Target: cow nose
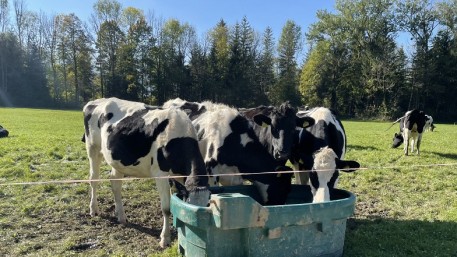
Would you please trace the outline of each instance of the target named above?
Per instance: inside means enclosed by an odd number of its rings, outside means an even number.
[[[276,151],[274,156],[275,158],[275,159],[279,160],[283,160],[287,158],[288,158],[288,152],[286,151]]]

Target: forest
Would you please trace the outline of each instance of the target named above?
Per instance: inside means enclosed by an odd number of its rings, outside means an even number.
[[[228,25],[223,18],[209,31],[201,34],[185,21],[157,18],[152,11],[123,6],[115,0],[98,0],[93,6],[92,14],[88,20],[82,20],[74,14],[52,14],[27,10],[27,0],[0,0],[0,107],[13,107],[78,109],[91,99],[111,96],[158,105],[171,98],[179,97],[192,101],[211,100],[239,107],[274,104],[289,101],[296,106],[324,106],[335,109],[342,117],[364,119],[396,119],[406,111],[415,108],[423,110],[440,122],[456,122],[457,115],[457,0],[389,0],[336,0],[334,11],[318,10],[316,21],[306,29],[292,20],[287,21],[276,39],[271,27],[259,32],[250,25],[248,17],[240,17],[240,22]]]

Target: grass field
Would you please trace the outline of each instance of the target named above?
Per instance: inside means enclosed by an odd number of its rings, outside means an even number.
[[[158,241],[162,223],[158,197],[152,180],[124,182],[123,197],[129,225],[118,225],[114,217],[114,204],[109,182],[100,184],[99,197],[102,216],[93,218],[89,216],[89,185],[85,183],[26,185],[4,185],[15,182],[58,181],[88,178],[88,163],[82,138],[83,130],[82,112],[78,111],[64,111],[0,108],[0,124],[10,131],[9,138],[0,138],[0,256],[176,256],[176,245],[164,251],[159,248]],[[383,122],[343,121],[348,136],[348,151],[346,159],[358,160],[365,169],[341,175],[339,187],[353,192],[357,196],[356,213],[348,220],[345,243],[345,256],[457,256],[457,129],[455,125],[438,124],[434,132],[424,133],[421,155],[404,156],[401,149],[390,149],[392,136],[398,129],[398,124],[386,131],[390,124]],[[108,167],[104,166],[103,178],[108,178]],[[172,236],[176,243],[176,232]]]

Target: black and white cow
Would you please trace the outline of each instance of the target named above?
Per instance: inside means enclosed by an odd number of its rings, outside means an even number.
[[[4,137],[8,137],[9,133],[9,131],[5,129],[0,125],[0,138]]]
[[[400,133],[395,133],[393,140],[392,147],[397,149],[405,140],[404,149],[404,154],[408,155],[409,145],[411,142],[411,152],[414,152],[414,148],[416,145],[416,151],[419,156],[420,152],[420,146],[424,130],[427,120],[426,114],[422,111],[416,109],[407,111],[403,117],[399,119],[400,121]]]
[[[272,106],[262,106],[246,109],[239,109],[240,113],[249,119],[254,121],[253,126],[255,132],[261,143],[270,153],[276,160],[280,161],[283,166],[288,159],[289,159],[294,141],[294,133],[297,128],[306,128],[314,124],[314,119],[306,116],[301,117],[297,116],[297,111],[287,101],[278,107]]]
[[[209,199],[208,180],[203,159],[200,153],[195,130],[187,114],[177,108],[163,109],[148,106],[142,103],[126,101],[115,98],[93,100],[84,106],[85,142],[90,164],[90,179],[95,180],[99,178],[101,162],[103,158],[112,168],[111,173],[111,178],[120,179],[125,176],[144,177],[165,177],[156,179],[156,185],[158,189],[164,218],[160,244],[161,248],[167,246],[171,242],[169,225],[170,209],[170,185],[167,176],[174,174],[188,176],[184,183],[189,193],[187,201],[195,205],[206,206]],[[115,200],[115,212],[120,223],[126,223],[126,218],[121,197],[122,180],[112,180],[111,184]],[[91,190],[90,213],[93,216],[100,213],[97,200],[97,181],[90,181]],[[182,185],[185,180],[178,180]]]
[[[331,110],[323,107],[318,107],[305,111],[298,111],[303,115],[311,117],[315,120],[315,125],[304,129],[297,130],[296,135],[296,141],[292,153],[291,161],[296,170],[305,171],[310,171],[309,173],[301,172],[296,172],[296,179],[299,184],[305,184],[309,181],[313,196],[313,202],[320,202],[329,201],[332,191],[337,185],[339,174],[339,170],[346,172],[352,172],[361,166],[357,161],[349,161],[343,160],[346,152],[346,135],[342,123]]]
[[[291,189],[291,173],[274,174],[267,172],[280,171],[290,171],[291,169],[279,163],[259,140],[254,130],[254,122],[244,116],[236,109],[222,104],[218,104],[208,101],[200,103],[195,103],[184,101],[180,99],[173,99],[164,104],[164,107],[173,107],[184,108],[190,116],[194,118],[192,123],[197,130],[199,142],[200,150],[204,158],[208,174],[212,175],[210,185],[242,185],[245,179],[251,181],[257,188],[263,204],[269,205],[284,204]],[[194,115],[194,110],[200,110],[198,115]]]

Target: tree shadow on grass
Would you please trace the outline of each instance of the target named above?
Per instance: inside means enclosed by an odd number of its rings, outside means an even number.
[[[406,256],[457,256],[457,222],[441,221],[400,220],[399,220],[372,217],[374,219],[364,219],[350,218],[347,223],[347,227],[344,251],[344,256]]]

